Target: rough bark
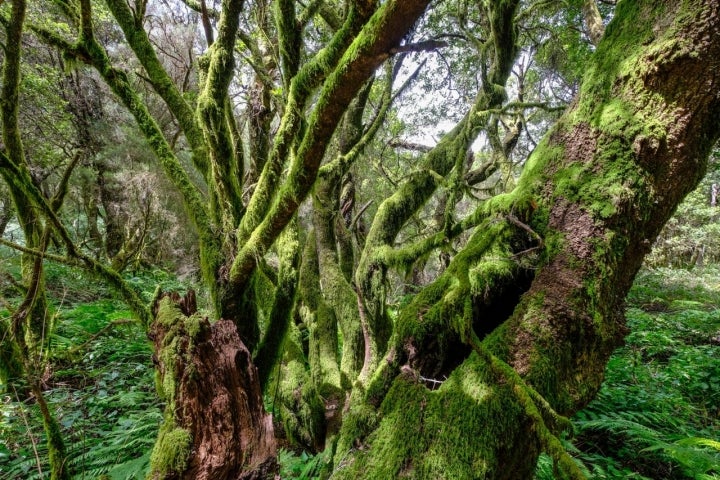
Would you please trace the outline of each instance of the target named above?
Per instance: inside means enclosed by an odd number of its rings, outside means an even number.
[[[151,479],[195,479],[199,480],[264,479],[274,473],[276,449],[271,417],[264,412],[259,378],[250,353],[241,341],[233,322],[220,320],[211,325],[207,319],[196,313],[194,293],[190,292],[183,299],[176,295],[159,295],[153,306],[154,319],[149,334],[153,342],[159,373],[158,388],[166,403],[164,419],[151,458]]]
[[[514,192],[490,200],[483,210],[489,218],[439,280],[423,291],[401,316],[386,360],[375,373],[364,399],[353,406],[336,454],[336,478],[531,478],[539,451],[550,453],[565,476],[583,478],[556,438],[567,423],[558,414],[569,415],[586,405],[598,390],[609,355],[625,335],[623,301],[646,252],[677,205],[704,175],[708,153],[718,137],[717,120],[720,110],[720,5],[710,0],[686,2],[621,2],[589,67],[578,98],[530,158]],[[511,316],[480,342],[477,321],[487,310],[474,308],[472,300],[509,274],[519,256],[532,261],[537,271]],[[423,380],[422,363],[415,360],[431,354],[435,346],[428,340],[437,332],[449,331],[473,350],[435,391]],[[510,263],[502,267],[496,259],[505,257]],[[379,408],[380,418],[374,417],[373,405]]]

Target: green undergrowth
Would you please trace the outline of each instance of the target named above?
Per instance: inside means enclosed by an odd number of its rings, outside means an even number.
[[[113,479],[139,479],[144,477],[161,416],[160,406],[154,388],[151,352],[144,332],[137,323],[129,320],[131,314],[115,301],[103,299],[61,311],[56,332],[53,336],[52,358],[46,363],[45,396],[55,413],[68,449],[70,469],[75,478],[98,478],[104,474]],[[31,399],[18,398],[12,390],[2,396],[0,424],[0,479],[44,479],[49,471],[46,446],[36,403]]]
[[[627,321],[630,332],[625,345],[617,350],[608,364],[605,381],[596,399],[574,417],[575,437],[565,443],[573,455],[584,464],[590,479],[694,479],[701,480],[720,479],[720,341],[720,268],[713,266],[692,271],[665,269],[642,271],[628,297]],[[554,480],[550,458],[542,457],[538,465],[536,480]]]
[[[280,469],[279,474],[281,479],[314,480],[319,480],[321,471],[327,460],[324,452],[316,455],[312,455],[305,452],[296,453],[291,450],[284,449],[280,449],[278,453],[278,461]]]
[[[145,479],[152,449],[162,417],[161,405],[155,390],[151,347],[144,329],[106,285],[68,267],[46,264],[48,290],[55,318],[55,328],[50,334],[48,355],[42,359],[40,368],[44,395],[60,425],[69,456],[68,462],[73,479]],[[34,399],[23,395],[21,385],[0,385],[0,480],[49,478],[48,454],[39,409]],[[189,287],[163,271],[127,273],[125,278],[146,298],[151,298],[155,287],[184,290]],[[13,308],[22,299],[8,282],[3,291],[7,307]],[[16,273],[17,258],[5,255],[2,260],[5,271],[12,275]],[[0,315],[9,318],[9,311],[3,310]]]
[[[48,295],[56,305],[67,307],[118,297],[109,285],[101,279],[91,276],[79,269],[47,261],[44,265],[45,282]],[[123,279],[132,287],[139,292],[146,301],[152,300],[156,287],[166,290],[176,290],[183,291],[192,286],[191,281],[181,281],[171,274],[159,269],[133,271],[128,269],[122,273]],[[20,277],[20,265],[21,255],[5,246],[0,245],[0,276],[0,296],[10,301],[20,297],[22,293],[16,283]]]

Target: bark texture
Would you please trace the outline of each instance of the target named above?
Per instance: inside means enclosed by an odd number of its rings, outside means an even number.
[[[155,301],[153,310],[155,318],[150,330],[159,372],[158,388],[167,403],[164,420],[151,459],[151,479],[264,479],[272,476],[276,466],[276,450],[271,417],[265,413],[257,370],[253,364],[251,355],[240,339],[234,323],[226,320],[220,320],[211,325],[207,320],[196,313],[194,292],[190,292],[184,297],[174,294],[160,295]]]

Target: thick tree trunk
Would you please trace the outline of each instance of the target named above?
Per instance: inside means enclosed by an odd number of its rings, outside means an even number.
[[[153,306],[154,319],[150,331],[159,372],[158,389],[166,402],[164,421],[151,457],[151,479],[221,480],[240,479],[264,479],[272,476],[276,465],[275,460],[276,450],[271,417],[264,412],[258,374],[249,352],[240,339],[234,323],[226,320],[220,320],[211,325],[208,320],[196,313],[194,293],[190,292],[183,299],[176,295],[159,295]]]
[[[357,306],[358,299],[353,287],[347,280],[342,270],[338,253],[338,246],[335,229],[338,220],[340,179],[336,177],[322,177],[317,181],[313,198],[313,222],[316,239],[321,294],[339,325],[343,340],[342,358],[340,363],[343,389],[348,390],[359,374],[366,356],[363,330]]]
[[[634,277],[658,233],[683,197],[696,185],[705,172],[707,156],[718,137],[717,121],[720,107],[720,5],[714,0],[682,2],[666,1],[621,2],[589,67],[578,99],[533,154],[514,192],[492,199],[483,209],[488,218],[442,276],[422,292],[399,318],[389,353],[373,378],[364,399],[351,407],[336,454],[336,478],[473,478],[506,479],[531,478],[538,453],[547,451],[567,477],[582,478],[581,473],[563,450],[556,436],[567,424],[556,412],[567,416],[586,405],[599,389],[607,359],[625,335],[623,301]],[[427,380],[425,359],[435,356],[442,337],[472,347],[472,351],[437,389]],[[516,266],[526,264],[538,270],[509,319],[494,308],[493,292],[524,271]],[[478,337],[487,325],[502,324],[481,341]],[[455,349],[445,347],[442,358]]]

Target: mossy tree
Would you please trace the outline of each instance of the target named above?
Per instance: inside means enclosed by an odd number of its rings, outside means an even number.
[[[9,17],[4,23],[5,35],[4,55],[2,69],[2,89],[0,100],[0,118],[2,122],[2,150],[0,154],[0,173],[8,188],[26,245],[33,253],[24,251],[21,263],[21,275],[22,301],[13,310],[8,323],[3,319],[0,353],[0,379],[3,383],[12,385],[16,392],[27,389],[35,398],[40,410],[47,441],[51,480],[63,480],[71,478],[66,463],[67,450],[57,421],[44,397],[41,386],[44,365],[42,359],[47,347],[47,334],[51,329],[52,317],[46,295],[42,255],[47,251],[52,230],[37,217],[33,200],[28,193],[28,186],[36,188],[30,175],[19,123],[19,110],[22,38],[27,6],[24,0],[13,2]],[[70,175],[77,162],[71,162],[55,192],[44,204],[52,215],[57,212],[64,200]]]
[[[605,32],[594,2],[576,0],[562,5],[514,0],[438,3],[413,34],[408,34],[430,2],[424,0],[311,2],[224,0],[216,12],[204,2],[186,1],[204,32],[204,53],[197,60],[197,90],[183,91],[170,75],[147,25],[148,2],[54,0],[47,5],[58,24],[31,17],[26,25],[34,35],[61,51],[68,62],[94,67],[133,118],[184,203],[200,248],[200,275],[210,298],[211,324],[196,313],[194,296],[158,295],[151,310],[111,266],[98,262],[77,245],[53,204],[31,180],[9,144],[1,166],[4,177],[39,214],[65,252],[44,257],[85,268],[115,285],[146,327],[156,350],[159,391],[168,405],[153,456],[152,478],[259,478],[271,472],[274,453],[273,429],[260,400],[261,389],[271,393],[289,438],[309,448],[332,450],[334,476],[348,478],[530,478],[538,453],[548,452],[566,477],[581,475],[556,438],[568,426],[563,417],[582,407],[597,392],[607,358],[624,336],[622,300],[654,238],[684,195],[700,180],[717,133],[720,44],[720,13],[714,1],[620,1]],[[463,38],[460,60],[472,63],[475,74],[460,82],[471,101],[458,101],[456,124],[431,149],[398,143],[397,150],[415,149],[413,172],[370,208],[356,206],[356,186],[367,179],[358,164],[392,120],[391,105],[419,72],[397,85],[404,54],[444,47],[456,37]],[[524,111],[557,109],[530,96],[528,85],[542,68],[569,79],[567,91],[578,95],[529,157],[518,180],[509,165],[532,141]],[[140,78],[151,86],[182,134],[182,141],[168,140],[131,73],[117,65],[112,40],[96,33],[96,25],[113,20],[138,61]],[[392,271],[406,272],[439,250],[451,261],[393,317],[390,312]],[[504,193],[484,200],[462,217],[459,207],[472,187],[489,178],[499,179]],[[429,41],[413,41],[431,31],[433,22],[460,32]],[[478,162],[469,150],[483,132],[491,149]],[[589,42],[561,22],[585,19]],[[44,254],[43,244],[27,243],[18,247],[31,257]],[[312,189],[312,213],[305,218],[300,206]],[[558,33],[539,46],[533,31]],[[422,210],[433,212],[427,230],[417,218]],[[233,103],[238,91],[247,93],[245,104]],[[371,226],[364,235],[357,226],[366,219]],[[197,422],[206,411],[217,421]],[[517,147],[523,129],[531,140]],[[532,72],[529,58],[543,65]]]
[[[580,470],[561,447],[557,437],[568,425],[564,418],[586,404],[599,388],[608,356],[624,337],[623,300],[657,233],[683,197],[695,186],[705,172],[707,158],[719,135],[715,126],[719,110],[717,62],[720,45],[720,11],[716,2],[625,2],[619,2],[613,19],[586,68],[578,97],[531,155],[514,190],[489,200],[476,212],[483,222],[438,280],[422,290],[400,314],[385,359],[368,384],[361,399],[351,405],[336,452],[338,478],[379,478],[405,476],[416,478],[531,478],[538,452],[550,453],[562,478],[584,478]],[[464,345],[468,351],[437,390],[427,380],[437,365]],[[688,87],[689,75],[698,81],[699,91]],[[521,284],[522,296],[512,292]]]
[[[274,439],[261,402],[238,403],[217,413],[228,417],[230,428],[249,441],[231,449],[224,438],[223,422],[200,423],[194,431],[187,423],[196,421],[177,413],[218,387],[217,393],[240,386],[240,391],[259,391],[277,360],[294,302],[297,279],[297,237],[288,226],[312,186],[337,124],[355,95],[387,58],[427,7],[428,1],[352,2],[342,9],[316,1],[304,8],[292,1],[258,2],[248,6],[241,0],[222,1],[219,11],[209,11],[205,3],[188,5],[198,9],[206,34],[206,50],[198,62],[198,88],[193,97],[183,95],[166,70],[145,24],[148,4],[109,0],[103,7],[83,0],[48,2],[44,13],[52,13],[53,22],[40,17],[9,19],[18,32],[9,43],[21,51],[20,31],[25,24],[38,38],[61,51],[66,64],[92,66],[138,123],[138,127],[182,199],[199,243],[201,277],[209,293],[213,317],[226,319],[238,332],[217,334],[235,346],[227,349],[230,370],[239,357],[233,352],[255,352],[258,373],[251,362],[248,368],[237,368],[236,377],[219,376],[217,385],[197,390],[193,373],[215,362],[199,354],[191,312],[180,312],[170,320],[145,306],[137,293],[122,280],[115,267],[95,260],[77,244],[56,208],[24,170],[19,129],[4,117],[7,150],[2,163],[4,179],[21,192],[23,202],[15,201],[19,219],[26,207],[28,225],[39,225],[37,219],[45,219],[47,235],[54,235],[65,251],[65,255],[45,254],[45,244],[27,240],[24,245],[14,245],[40,265],[43,257],[83,267],[115,285],[155,339],[164,396],[168,401],[166,422],[153,455],[153,477],[223,478],[228,475],[261,476],[274,456]],[[116,23],[143,70],[142,76],[164,102],[183,135],[186,150],[191,154],[192,176],[160,127],[128,73],[113,63],[107,37],[96,33],[98,24],[110,18]],[[247,146],[229,92],[237,80],[237,57],[254,69],[260,100],[259,112],[275,106],[272,115],[253,115]],[[281,267],[268,286],[264,279],[265,255],[277,241]],[[311,21],[325,31],[323,49],[302,41]],[[257,38],[241,21],[260,14],[271,20],[258,23],[266,37]],[[245,156],[251,155],[251,195],[244,196]],[[18,109],[17,96],[5,90],[3,105],[8,109]],[[203,462],[188,452],[205,452],[218,457],[216,462]],[[237,417],[251,419],[239,426],[231,421]],[[212,325],[213,333],[226,322]],[[260,324],[267,315],[268,325]]]

